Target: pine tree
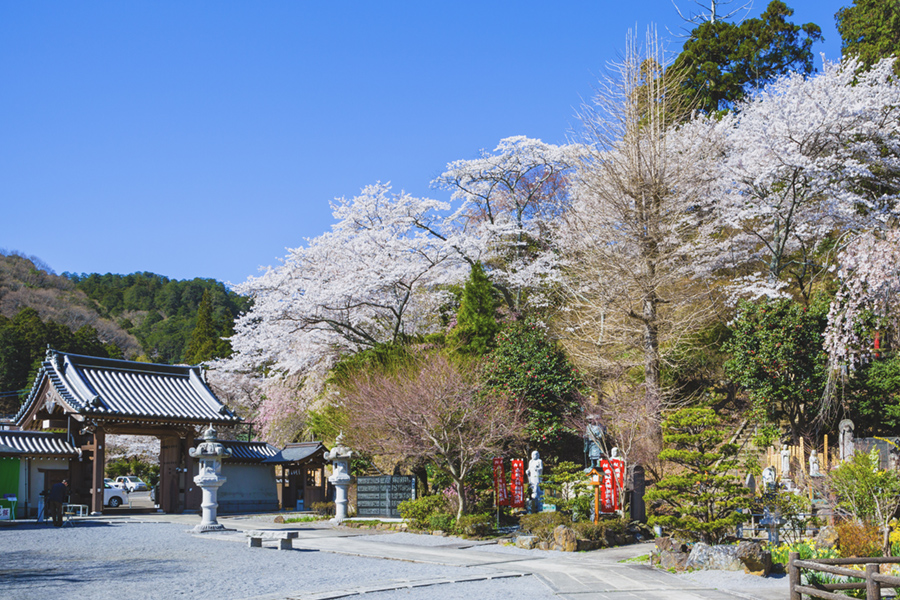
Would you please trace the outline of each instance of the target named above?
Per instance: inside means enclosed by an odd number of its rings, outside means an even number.
[[[669,509],[667,514],[651,517],[650,525],[658,524],[683,537],[714,544],[720,541],[745,518],[738,510],[748,505],[747,491],[736,478],[727,472],[735,467],[737,447],[733,444],[723,444],[724,435],[720,418],[710,408],[684,408],[670,415],[662,424],[663,438],[666,448],[659,455],[660,460],[672,463],[680,467],[675,473],[664,477],[646,492],[645,501],[662,501]]]
[[[484,356],[494,347],[494,338],[500,328],[496,318],[496,308],[497,304],[490,281],[486,275],[481,264],[477,261],[472,267],[469,279],[466,281],[457,315],[457,324],[450,336],[451,347],[461,354],[475,356]]]

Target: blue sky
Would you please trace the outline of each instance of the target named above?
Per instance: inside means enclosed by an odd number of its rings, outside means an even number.
[[[178,279],[209,277],[237,284],[331,226],[330,200],[356,195],[363,186],[381,180],[419,196],[447,197],[428,186],[450,160],[475,157],[507,136],[522,135],[564,144],[576,126],[575,111],[607,64],[621,54],[629,28],[642,34],[653,23],[675,53],[684,41],[675,36],[683,24],[670,0],[518,2],[194,1],[64,2],[0,0],[0,248],[39,257],[56,271],[119,273],[150,271]],[[840,39],[834,25],[833,13],[853,0],[793,0],[794,22],[820,25],[826,41],[814,48],[832,61],[840,57]],[[767,3],[756,0],[750,16],[761,14]]]

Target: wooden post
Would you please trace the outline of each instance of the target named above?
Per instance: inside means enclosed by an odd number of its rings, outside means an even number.
[[[93,437],[93,442],[94,450],[93,454],[92,473],[91,508],[92,514],[102,514],[104,501],[104,487],[105,481],[104,477],[105,457],[105,431],[99,427],[95,431]]]
[[[799,559],[799,552],[789,552],[788,574],[789,576],[789,600],[802,600],[801,594],[794,589],[800,585],[800,569],[794,565],[795,561]]]
[[[874,574],[879,573],[879,565],[871,563],[866,564],[866,600],[880,600],[881,596],[881,585],[873,577]]]
[[[805,441],[802,437],[800,440],[799,455],[799,471],[804,474],[808,474],[807,467],[808,465],[806,461],[805,445]]]
[[[828,434],[824,434],[824,453],[823,451],[824,458],[824,462],[823,466],[824,472],[827,472],[829,468],[829,453],[828,438]]]

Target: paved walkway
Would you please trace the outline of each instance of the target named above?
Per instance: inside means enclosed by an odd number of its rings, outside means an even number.
[[[226,517],[219,521],[237,532],[209,536],[210,543],[247,542],[241,530],[258,529],[282,529],[301,530],[293,548],[361,557],[462,567],[479,567],[477,575],[435,580],[408,580],[380,586],[368,586],[362,581],[357,586],[331,590],[286,590],[282,593],[257,597],[251,600],[321,600],[350,597],[368,592],[433,587],[434,597],[442,597],[438,586],[486,580],[532,576],[543,583],[556,597],[567,600],[780,600],[789,597],[786,578],[766,581],[739,573],[718,572],[706,574],[703,584],[641,564],[627,564],[619,561],[649,553],[651,545],[643,544],[583,553],[539,552],[513,554],[480,542],[461,542],[456,538],[447,538],[447,544],[432,546],[388,542],[370,530],[331,527],[325,523],[277,524],[258,520]],[[173,521],[193,525],[200,520],[198,516],[149,515],[133,519]]]

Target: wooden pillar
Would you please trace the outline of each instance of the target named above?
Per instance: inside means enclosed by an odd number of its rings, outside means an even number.
[[[828,434],[824,434],[824,453],[823,451],[824,456],[824,472],[827,472],[829,469],[829,451],[828,438]]]
[[[93,514],[101,514],[103,510],[104,492],[105,443],[105,432],[102,428],[98,427],[93,434],[93,440],[94,452],[92,468],[91,510]]]
[[[195,441],[194,432],[190,431],[186,434],[185,441],[185,463],[186,474],[185,486],[186,491],[185,496],[185,510],[200,510],[202,499],[202,490],[194,483],[195,467],[196,462],[194,458],[190,456],[190,450],[194,447]]]

